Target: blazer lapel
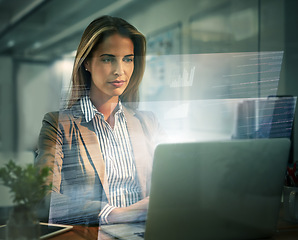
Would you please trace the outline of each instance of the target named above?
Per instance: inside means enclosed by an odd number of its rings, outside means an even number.
[[[127,120],[127,124],[128,130],[130,136],[133,149],[135,158],[135,163],[139,180],[140,185],[142,189],[142,196],[143,198],[147,196],[149,194],[149,190],[147,186],[148,182],[148,178],[152,175],[148,172],[150,161],[150,156],[147,145],[144,139],[146,139],[144,133],[142,126],[139,120],[132,111],[124,107],[123,106],[125,116]]]
[[[105,169],[105,163],[103,159],[102,154],[100,150],[98,139],[94,130],[93,126],[91,122],[86,122],[82,115],[83,114],[78,111],[74,113],[75,118],[75,122],[79,131],[81,136],[80,136],[83,143],[82,146],[84,146],[87,150],[93,163],[101,182],[107,198],[110,203],[109,190],[109,189],[107,177]]]

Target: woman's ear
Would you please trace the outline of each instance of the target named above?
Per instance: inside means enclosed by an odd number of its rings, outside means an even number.
[[[89,66],[90,64],[88,60],[85,60],[83,63],[84,67],[86,71],[89,71]]]

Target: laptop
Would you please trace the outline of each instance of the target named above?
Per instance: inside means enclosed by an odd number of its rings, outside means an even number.
[[[145,229],[145,234],[142,233],[143,229],[141,224],[120,224],[101,226],[102,230],[120,239],[144,239],[148,240],[169,239],[214,239],[218,240],[225,239],[253,239],[270,237],[275,233],[277,224],[283,183],[287,164],[290,145],[289,139],[256,139],[170,144],[160,144],[155,151],[152,175],[152,180],[148,213]]]

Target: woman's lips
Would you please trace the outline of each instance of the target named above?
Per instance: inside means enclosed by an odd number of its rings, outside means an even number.
[[[109,83],[115,87],[120,87],[124,85],[125,81],[121,80],[117,80]]]

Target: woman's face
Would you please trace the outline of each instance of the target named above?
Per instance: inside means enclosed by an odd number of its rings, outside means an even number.
[[[92,81],[91,82],[90,94],[90,98],[103,103],[112,99],[113,100],[118,101],[118,97],[123,93],[127,86],[129,82],[134,69],[134,46],[132,41],[130,38],[124,37],[118,34],[113,34],[105,39],[102,43],[99,44],[93,53],[91,58],[85,62],[85,68],[90,72]]]

